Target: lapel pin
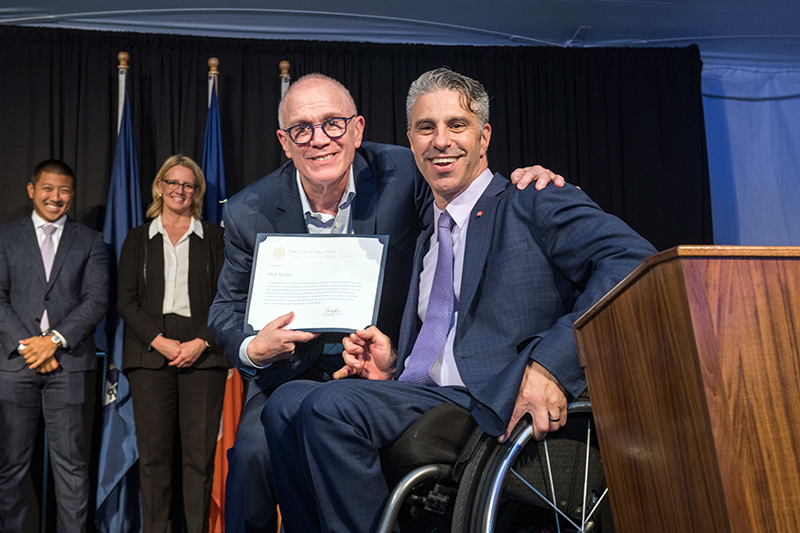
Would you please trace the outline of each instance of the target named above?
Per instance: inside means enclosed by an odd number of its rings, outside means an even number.
[[[483,214],[483,212],[482,211],[478,211],[476,214],[477,217],[481,217]]]

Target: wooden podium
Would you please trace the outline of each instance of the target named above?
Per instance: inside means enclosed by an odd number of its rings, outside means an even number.
[[[654,532],[800,532],[800,458],[796,449],[800,444],[800,248],[681,246],[650,257],[574,324],[579,352],[586,372],[617,532]]]

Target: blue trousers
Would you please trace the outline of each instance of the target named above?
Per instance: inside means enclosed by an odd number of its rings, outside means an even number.
[[[262,415],[273,471],[273,478],[282,512],[286,533],[334,532],[339,533],[369,533],[376,527],[389,492],[381,470],[379,450],[391,444],[422,414],[442,403],[452,403],[471,410],[477,403],[463,387],[429,387],[403,382],[348,379],[326,383],[295,381],[280,386],[266,403]]]
[[[226,480],[225,509],[225,530],[230,533],[274,533],[277,529],[277,519],[275,491],[272,480],[272,470],[264,428],[261,421],[262,408],[275,388],[257,392],[249,398],[245,406],[240,420],[234,445],[228,451],[228,474]],[[341,355],[342,349],[341,344],[326,345],[325,352],[331,355],[323,355],[298,378],[316,381],[328,381],[332,379],[332,374],[344,365]]]

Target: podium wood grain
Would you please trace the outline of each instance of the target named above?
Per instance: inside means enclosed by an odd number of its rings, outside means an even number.
[[[651,257],[574,324],[579,351],[586,371],[609,486],[615,524],[619,532],[800,532],[800,461],[795,449],[800,439],[800,248],[714,247],[677,247]]]

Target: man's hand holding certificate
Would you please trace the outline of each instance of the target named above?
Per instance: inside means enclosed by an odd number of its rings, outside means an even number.
[[[332,331],[351,332],[375,323],[377,317],[388,238],[383,236],[301,235],[259,234],[254,260],[244,331],[254,333],[266,327],[277,330],[288,325],[294,330],[310,332]],[[286,342],[303,341],[287,339]]]

